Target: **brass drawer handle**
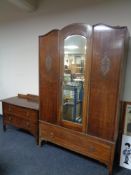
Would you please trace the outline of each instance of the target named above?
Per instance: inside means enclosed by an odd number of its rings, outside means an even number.
[[[95,152],[96,150],[96,148],[92,146],[89,146],[88,149],[89,152]]]

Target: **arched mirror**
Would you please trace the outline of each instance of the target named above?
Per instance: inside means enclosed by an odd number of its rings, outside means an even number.
[[[66,37],[64,40],[64,76],[63,80],[62,97],[62,120],[70,121],[73,122],[81,124],[82,122],[82,112],[84,88],[83,89],[84,80],[84,76],[85,64],[87,39],[84,36],[80,35],[73,35]]]

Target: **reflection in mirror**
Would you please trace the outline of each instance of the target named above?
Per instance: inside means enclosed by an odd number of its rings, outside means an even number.
[[[74,35],[67,37],[64,41],[64,76],[63,80],[62,105],[63,110],[62,115],[62,119],[65,120],[71,121],[77,123],[82,123],[82,114],[83,98],[84,88],[83,90],[84,76],[84,71],[86,52],[86,45],[87,41],[86,38],[80,35]]]

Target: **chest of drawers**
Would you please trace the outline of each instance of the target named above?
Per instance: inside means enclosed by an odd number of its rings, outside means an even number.
[[[6,131],[7,125],[12,125],[18,128],[25,129],[25,130],[30,132],[31,134],[35,136],[37,144],[38,142],[38,122],[39,110],[39,106],[37,101],[32,101],[25,98],[20,98],[17,96],[18,97],[14,97],[2,100],[3,116],[3,127],[4,131]]]

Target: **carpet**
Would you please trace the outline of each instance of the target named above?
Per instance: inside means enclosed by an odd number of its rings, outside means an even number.
[[[102,164],[96,161],[78,154],[65,149],[55,145],[48,142],[41,147],[37,145],[36,146],[35,138],[30,134],[24,131],[14,128],[16,127],[9,126],[7,127],[7,131],[3,133],[2,124],[2,117],[0,117],[0,175],[108,175],[108,169]],[[117,167],[114,170],[114,171],[113,175],[130,175],[131,171],[123,168]]]

